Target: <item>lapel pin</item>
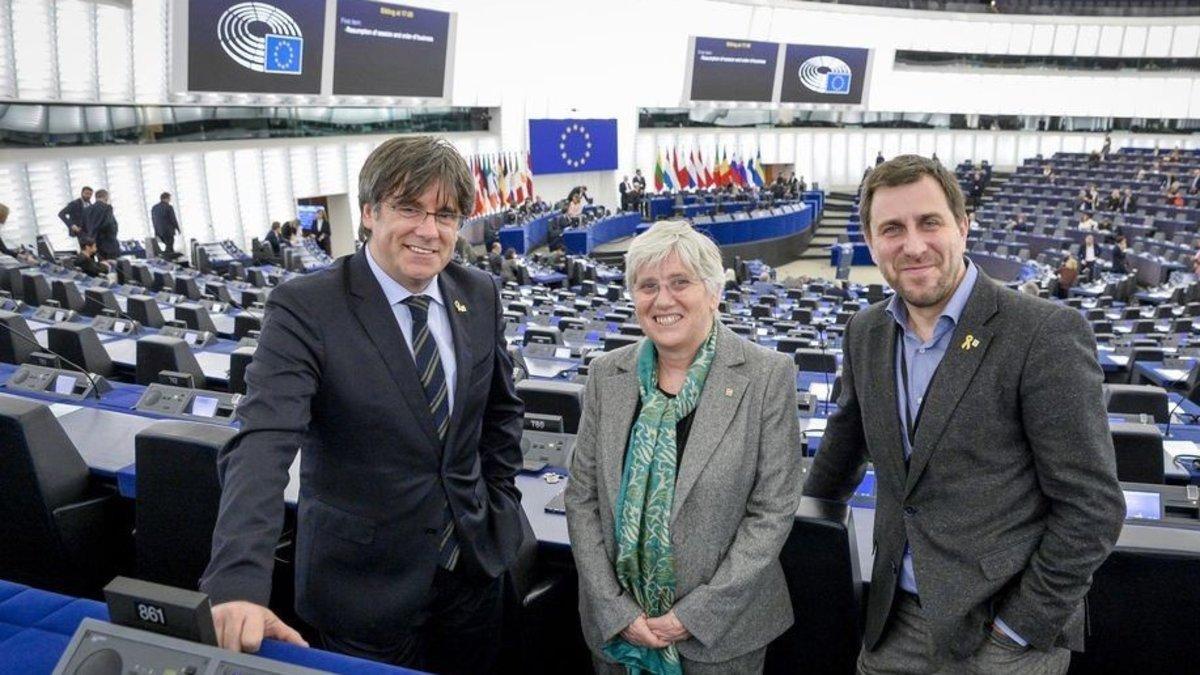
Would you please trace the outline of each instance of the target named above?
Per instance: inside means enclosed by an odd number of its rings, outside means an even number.
[[[728,397],[732,397],[733,395],[733,389],[731,388],[726,388],[725,392],[725,396]]]
[[[467,306],[462,303],[462,302],[458,300],[454,300],[453,303],[455,308],[459,313],[463,313],[467,312]]]
[[[963,351],[968,351],[973,348],[980,346],[980,342],[972,334],[968,334],[965,338],[960,347]]]

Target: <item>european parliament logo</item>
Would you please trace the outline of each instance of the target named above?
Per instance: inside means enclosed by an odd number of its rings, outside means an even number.
[[[242,2],[229,7],[221,16],[217,24],[217,37],[227,55],[239,65],[253,71],[273,74],[302,75],[304,39],[298,24],[291,16],[279,8],[260,2]]]
[[[809,58],[800,65],[798,74],[800,81],[804,87],[814,92],[822,94],[849,95],[851,88],[852,70],[846,62],[836,57],[823,55]]]

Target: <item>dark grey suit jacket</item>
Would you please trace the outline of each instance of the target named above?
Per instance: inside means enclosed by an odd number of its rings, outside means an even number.
[[[684,658],[702,662],[725,662],[765,645],[792,625],[793,614],[778,554],[790,532],[799,498],[800,462],[794,365],[790,358],[748,342],[720,324],[715,356],[695,413],[678,473],[669,526],[676,570],[676,615],[694,637],[677,645]],[[620,588],[612,565],[616,557],[615,512],[627,442],[639,394],[636,362],[640,342],[601,356],[591,366],[566,498],[569,535],[580,578],[580,614],[585,641],[596,652],[642,613],[636,601]]]
[[[437,536],[448,499],[462,551],[459,567],[495,578],[511,566],[523,536],[523,514],[514,478],[522,464],[520,447],[523,407],[513,388],[497,288],[489,274],[450,263],[438,278],[447,305],[457,363],[454,405],[445,446],[439,442],[413,360],[396,319],[366,261],[365,248],[322,271],[284,283],[270,294],[260,343],[246,376],[249,393],[237,410],[242,429],[219,454],[223,492],[210,563],[200,585],[217,602],[241,599],[265,605],[270,595],[273,554],[284,518],[283,492],[296,450],[302,450],[296,562],[296,607],[300,617],[323,631],[377,645],[394,638],[394,629],[415,623],[424,614],[437,564]]]
[[[1090,328],[1077,311],[1001,287],[981,272],[941,363],[929,387],[910,462],[905,466],[897,401],[895,365],[896,325],[880,302],[857,314],[847,326],[839,411],[831,418],[804,489],[804,495],[846,501],[871,459],[877,476],[874,560],[864,639],[868,650],[879,644],[893,602],[906,541],[911,545],[918,588],[937,653],[962,658],[976,651],[996,615],[1032,645],[1045,649],[1056,645],[1083,650],[1084,600],[1094,571],[1105,560],[1121,529],[1124,507],[1101,389],[1102,377]]]
[[[98,201],[84,211],[84,232],[93,237],[97,245],[98,251],[102,259],[114,259],[120,256],[120,247],[118,237],[118,225],[112,206],[103,202]]]

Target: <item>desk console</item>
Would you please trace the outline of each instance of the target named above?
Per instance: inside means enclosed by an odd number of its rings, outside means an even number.
[[[241,398],[241,394],[219,392],[154,383],[149,385],[135,406],[138,411],[193,421],[232,424],[236,410]]]

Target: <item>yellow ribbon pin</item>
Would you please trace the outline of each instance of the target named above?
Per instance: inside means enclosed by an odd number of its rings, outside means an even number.
[[[467,306],[461,302],[456,299],[453,303],[456,310],[460,313],[467,313]]]
[[[965,338],[960,347],[964,351],[969,351],[971,348],[978,347],[980,344],[979,340],[969,333]]]

